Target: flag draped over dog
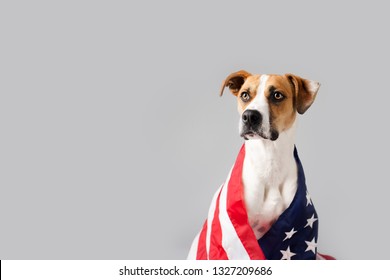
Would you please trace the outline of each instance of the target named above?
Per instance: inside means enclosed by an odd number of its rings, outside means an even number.
[[[226,181],[218,190],[214,196],[209,210],[208,217],[204,224],[202,229],[193,242],[188,258],[201,260],[210,259],[222,260],[227,259],[249,259],[254,260],[271,259],[309,259],[328,258],[327,256],[317,255],[318,217],[306,188],[304,172],[295,148],[294,155],[297,165],[298,172],[297,191],[290,205],[280,216],[264,236],[257,240],[248,220],[243,196],[242,175],[242,170],[245,153],[245,145],[243,145],[239,153],[235,163]]]

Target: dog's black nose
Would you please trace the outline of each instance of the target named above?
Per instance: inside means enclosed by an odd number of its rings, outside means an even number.
[[[245,125],[248,125],[254,127],[259,126],[262,120],[262,117],[259,111],[255,110],[245,110],[242,116],[242,120]]]

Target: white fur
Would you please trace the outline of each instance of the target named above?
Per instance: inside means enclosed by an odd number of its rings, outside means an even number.
[[[253,229],[257,238],[259,238],[264,235],[279,216],[290,204],[295,194],[297,186],[297,169],[295,160],[293,155],[294,147],[293,137],[294,139],[295,125],[289,129],[281,133],[276,141],[272,141],[264,139],[255,139],[246,141],[246,155],[244,160],[243,171],[244,198],[248,215],[249,222]]]
[[[296,192],[297,184],[297,168],[293,153],[294,149],[295,127],[295,121],[291,128],[280,133],[278,139],[273,141],[267,139],[259,138],[247,140],[245,144],[246,149],[246,153],[244,161],[242,178],[244,187],[244,198],[248,215],[249,222],[258,240],[265,234],[280,215],[290,204]],[[262,131],[267,135],[270,135],[269,120],[269,107],[267,99],[264,96],[265,84],[268,79],[268,75],[262,75],[256,97],[248,106],[247,109],[259,110],[263,117]]]
[[[318,92],[320,85],[320,83],[318,82],[309,80],[309,91],[314,95]]]

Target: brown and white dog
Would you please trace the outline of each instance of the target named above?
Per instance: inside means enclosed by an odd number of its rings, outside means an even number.
[[[238,111],[240,115],[239,128],[240,136],[245,138],[246,155],[244,161],[242,178],[244,189],[244,199],[249,221],[257,239],[262,237],[285,209],[289,206],[295,194],[297,186],[297,168],[293,153],[295,140],[296,118],[297,113],[304,114],[314,101],[320,85],[318,82],[305,79],[292,74],[278,75],[254,75],[242,70],[231,74],[224,80],[220,93],[221,97],[226,86],[237,97]]]
[[[253,231],[256,240],[260,240],[270,229],[278,218],[291,204],[297,192],[297,185],[299,177],[297,163],[294,153],[295,145],[294,143],[297,113],[304,114],[314,101],[320,84],[291,74],[279,75],[254,75],[242,70],[231,74],[224,80],[220,93],[222,95],[226,86],[237,97],[238,111],[240,115],[239,128],[239,133],[245,140],[245,153],[242,161],[242,174],[237,177],[240,182],[241,194],[246,212],[242,219],[247,216],[248,231]],[[205,240],[207,251],[210,245],[212,222],[214,215],[219,215],[221,223],[227,220],[217,212],[215,204],[219,191],[218,190],[209,209],[209,218],[202,231],[196,236],[187,259],[197,258],[199,251],[198,240]],[[280,257],[290,259],[294,254],[288,249],[280,251]],[[240,242],[228,245],[227,254],[232,256],[231,251],[241,247]],[[312,226],[313,222],[318,219],[313,216],[307,219],[308,224],[301,227]],[[307,241],[308,249],[314,251],[315,244],[314,240]],[[290,238],[296,232],[293,227],[290,233],[285,231],[286,239]],[[226,187],[220,194],[221,200],[225,202]],[[228,227],[226,232],[231,232],[232,228],[227,222]],[[225,238],[222,234],[222,244],[231,236]],[[306,194],[307,201],[311,204],[310,197]],[[253,236],[252,232],[247,236]],[[221,207],[226,208],[223,203]]]

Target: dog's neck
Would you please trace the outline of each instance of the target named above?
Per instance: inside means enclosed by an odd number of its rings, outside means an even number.
[[[245,143],[245,150],[246,150],[243,169],[243,175],[244,197],[250,223],[254,231],[257,238],[262,237],[280,215],[290,204],[295,194],[297,186],[297,169],[294,157],[295,127],[295,121],[293,126],[280,134],[277,140],[273,141],[265,139],[259,139],[247,140]]]
[[[261,138],[250,140],[246,140],[245,145],[246,151],[245,160],[249,161],[256,167],[262,167],[256,170],[263,174],[262,177],[276,176],[279,177],[289,170],[291,164],[295,163],[294,154],[293,156],[295,141],[295,122],[292,127],[280,134],[277,140],[273,141]]]

